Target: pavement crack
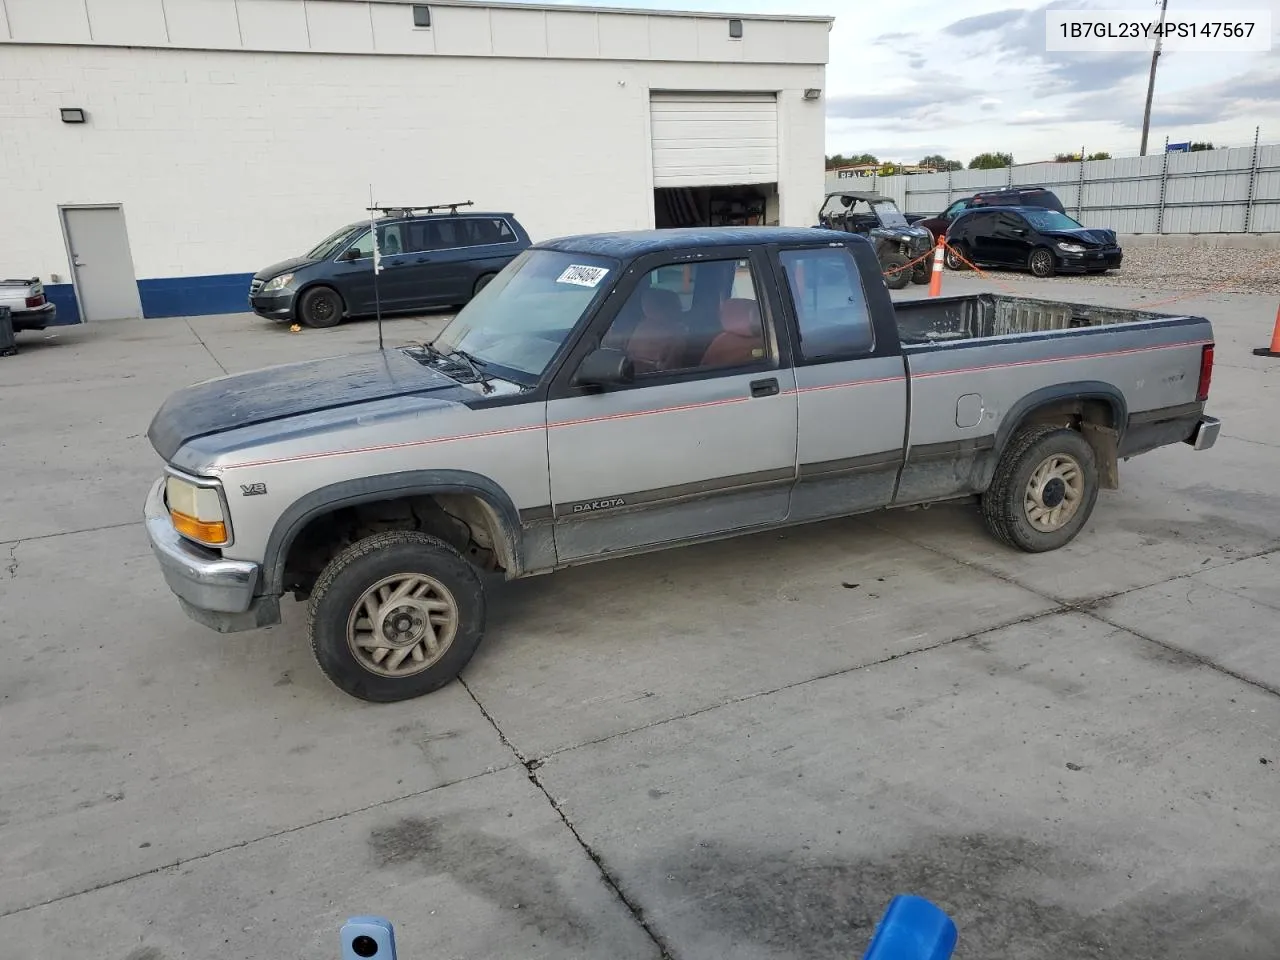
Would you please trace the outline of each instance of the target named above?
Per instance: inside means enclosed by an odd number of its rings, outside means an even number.
[[[1280,688],[1236,671],[1198,653],[1144,634],[1135,628],[1116,623],[1101,615],[1096,608],[1101,604],[1139,591],[1191,578],[1204,571],[1200,569],[1170,576],[1162,580],[1091,598],[1073,601],[1060,599],[1015,580],[1001,572],[953,555],[941,549],[880,527],[882,531],[942,557],[990,576],[1029,592],[1042,599],[1059,605],[1059,612],[1075,612],[1088,617],[1113,629],[1121,630],[1141,640],[1175,652],[1238,681],[1280,697]],[[1211,569],[1221,569],[1243,562],[1280,553],[1280,547],[1272,545],[1245,555],[1235,557]],[[1221,591],[1245,599],[1228,590]]]
[[[595,866],[601,878],[639,927],[658,949],[661,960],[674,960],[675,955],[664,939],[645,917],[643,908],[631,899],[605,864],[600,854],[587,842],[538,776],[538,772],[546,758],[528,759],[510,739],[464,679],[459,677],[458,682],[464,688],[483,716],[497,734],[501,741],[524,766],[528,780],[546,799],[554,812],[585,854]]]
[[[1,912],[0,919],[48,906],[180,867],[206,860],[265,841],[287,836],[318,826],[339,821],[347,817],[425,795],[460,784],[487,776],[510,767],[489,768],[490,769],[416,791],[376,801],[348,810],[304,823],[233,843],[186,858],[182,858],[130,874]]]
[[[626,730],[552,750],[533,762],[539,766],[552,757],[586,747],[600,744],[671,723],[693,718],[726,707],[773,695],[810,684],[883,665],[899,660],[940,649],[958,643],[979,638],[989,633],[1070,612],[1067,606],[1060,604],[1052,608],[985,627],[969,633],[848,667],[844,667],[821,674],[711,704],[677,715],[660,719]]]
[[[87,533],[115,529],[142,524],[143,520],[131,520],[68,531],[38,535],[11,540],[0,540],[0,546],[10,546],[15,548],[19,544]]]
[[[229,374],[228,370],[219,359],[191,324],[189,320],[185,320],[187,327],[195,338],[206,351],[214,362],[224,374]]]

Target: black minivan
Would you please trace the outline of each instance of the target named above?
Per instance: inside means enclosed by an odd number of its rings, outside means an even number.
[[[980,266],[994,266],[1026,269],[1038,277],[1049,277],[1058,272],[1102,272],[1120,267],[1124,255],[1113,230],[1086,227],[1064,213],[1039,207],[1007,207],[973,207],[962,212],[952,223],[946,235],[947,248],[945,256],[947,267],[957,270],[965,269],[964,259]]]
[[[330,327],[346,318],[373,315],[378,305],[386,313],[408,312],[437,307],[456,307],[465,304],[495,275],[531,243],[528,234],[511,213],[460,213],[452,206],[449,213],[436,213],[437,208],[423,208],[425,215],[406,210],[390,213],[375,220],[382,269],[374,285],[373,238],[370,221],[352,223],[331,234],[303,256],[276,263],[257,272],[250,283],[249,298],[253,312],[268,319],[294,321],[315,327]]]

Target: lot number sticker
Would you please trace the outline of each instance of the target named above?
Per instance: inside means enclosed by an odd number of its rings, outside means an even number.
[[[596,287],[609,272],[609,268],[585,265],[569,265],[557,279],[557,282],[592,288]]]

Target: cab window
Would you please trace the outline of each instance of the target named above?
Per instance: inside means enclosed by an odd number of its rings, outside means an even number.
[[[807,360],[827,359],[872,351],[874,347],[874,332],[857,263],[845,247],[784,250],[779,254],[795,307],[802,357]]]
[[[772,357],[750,261],[731,259],[659,266],[642,277],[601,340],[601,346],[626,353],[634,365],[638,381],[660,374],[727,369],[764,363]]]

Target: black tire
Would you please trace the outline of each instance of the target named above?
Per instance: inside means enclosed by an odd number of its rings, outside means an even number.
[[[349,696],[372,702],[395,702],[425,695],[453,681],[470,660],[483,637],[487,607],[479,572],[458,551],[440,539],[419,532],[398,530],[375,534],[350,545],[329,562],[313,587],[308,607],[307,626],[315,659],[326,676]],[[423,575],[445,588],[455,607],[451,641],[435,660],[417,672],[398,677],[381,674],[361,662],[348,639],[348,628],[358,625],[357,607],[367,592],[386,578]]]
[[[903,254],[895,252],[886,254],[881,262],[886,286],[892,290],[900,290],[907,286],[911,279],[911,271],[903,269],[909,261]]]
[[[490,283],[497,274],[490,273],[481,276],[476,280],[473,288],[472,297],[476,295]]]
[[[1058,549],[1073,539],[1084,526],[1092,512],[1098,495],[1098,471],[1093,450],[1081,434],[1075,430],[1053,425],[1031,425],[1021,429],[1011,438],[997,466],[990,485],[981,498],[983,517],[990,531],[1001,541],[1026,552],[1037,553]],[[1081,486],[1074,511],[1057,529],[1047,530],[1033,524],[1028,503],[1033,475],[1052,458],[1066,458],[1075,462],[1078,468]],[[1033,503],[1037,508],[1057,498],[1052,488],[1046,483]],[[1058,503],[1065,503],[1070,496],[1064,496]],[[1070,493],[1065,483],[1061,491]]]
[[[1054,276],[1056,272],[1056,260],[1052,251],[1046,247],[1036,247],[1030,253],[1028,259],[1028,268],[1032,275],[1039,278],[1049,278]]]
[[[932,268],[932,260],[926,260],[921,263],[916,265],[913,269],[911,277],[911,281],[918,285],[924,285],[930,283]]]
[[[948,244],[945,249],[944,256],[944,263],[947,268],[954,271],[964,271],[970,269],[968,265],[956,255],[958,253],[971,261],[972,258],[966,249],[958,246],[954,250],[952,245]]]
[[[325,328],[334,326],[341,322],[344,309],[342,298],[334,288],[324,286],[317,286],[304,291],[299,303],[298,316],[302,323],[310,327]]]

